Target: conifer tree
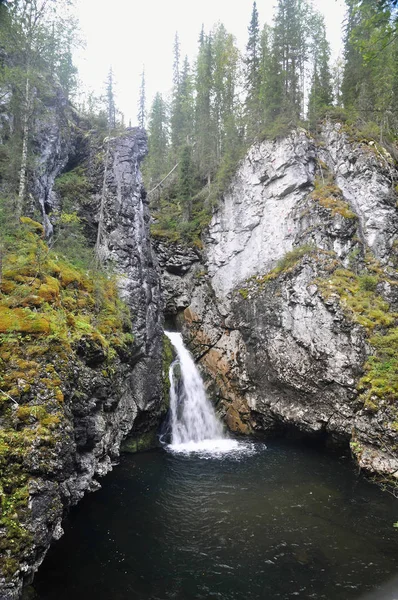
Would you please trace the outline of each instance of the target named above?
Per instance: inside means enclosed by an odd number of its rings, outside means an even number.
[[[273,77],[281,81],[276,85],[282,96],[281,111],[290,118],[296,119],[303,115],[303,95],[305,68],[308,51],[308,26],[309,8],[306,0],[278,0],[275,17],[275,22],[273,40]],[[275,72],[276,64],[278,73]]]
[[[182,103],[181,86],[180,53],[180,45],[178,33],[177,31],[174,38],[173,55],[173,82],[171,108],[170,124],[171,126],[171,144],[174,155],[174,159],[177,159],[179,149],[182,145],[184,136],[183,127]]]
[[[308,117],[311,127],[319,117],[322,110],[328,106],[331,106],[333,98],[332,91],[331,76],[329,66],[330,49],[329,44],[326,38],[326,30],[323,16],[317,12],[313,12],[311,19],[311,26],[312,38],[310,48],[313,66],[312,64],[313,71],[308,104]]]
[[[116,109],[114,89],[114,79],[112,65],[108,72],[106,84],[106,101],[107,117],[108,129],[111,130],[116,127]]]
[[[179,164],[178,181],[178,199],[182,207],[182,213],[183,221],[188,222],[190,221],[192,213],[192,198],[194,186],[194,168],[192,158],[192,148],[188,145],[184,145],[181,151],[181,155]]]
[[[203,27],[199,39],[199,50],[196,67],[195,133],[196,138],[195,153],[195,159],[200,172],[209,182],[215,166],[216,146],[216,136],[213,117],[212,94],[213,54],[213,44],[211,35],[205,35]]]
[[[259,17],[256,2],[255,0],[253,3],[251,18],[248,30],[248,40],[246,48],[246,53],[244,58],[245,68],[246,100],[245,107],[247,126],[247,134],[249,139],[253,139],[258,131],[261,118],[260,100],[261,76],[260,70],[261,48],[260,36]]]
[[[187,55],[185,56],[181,73],[180,88],[181,115],[180,138],[182,144],[193,144],[194,124],[194,89],[191,71]]]
[[[213,90],[214,120],[216,140],[216,163],[218,164],[225,153],[227,146],[233,141],[229,139],[234,136],[235,118],[235,114],[237,107],[236,87],[237,83],[237,67],[239,55],[233,36],[227,32],[223,24],[219,24],[213,32],[213,80],[212,84]]]
[[[265,24],[261,33],[261,37],[260,44],[261,48],[260,65],[260,118],[261,130],[268,123],[272,123],[278,113],[282,99],[281,79],[279,75],[279,65],[273,52],[273,30],[269,25]]]
[[[143,129],[145,128],[146,118],[146,102],[145,79],[145,71],[144,66],[141,75],[141,81],[139,95],[138,108],[138,112],[137,119],[139,127]]]
[[[160,182],[163,176],[166,174],[168,166],[168,152],[169,148],[168,137],[168,115],[167,106],[161,94],[157,93],[153,101],[149,117],[148,134],[148,140],[149,152],[146,167],[150,185],[153,186]]]
[[[376,4],[370,0],[347,0],[348,10],[345,38],[345,65],[342,89],[344,106],[359,112],[361,119],[376,122],[380,127],[380,137],[383,138],[383,131],[396,131],[395,98],[394,85],[397,69],[395,49],[398,34],[396,14],[391,12],[391,2]]]

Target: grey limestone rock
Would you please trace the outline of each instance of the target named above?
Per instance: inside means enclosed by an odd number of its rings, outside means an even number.
[[[209,278],[191,287],[190,305],[184,311],[184,333],[209,380],[209,387],[218,399],[218,410],[232,429],[243,432],[292,426],[312,434],[328,433],[336,439],[353,442],[358,463],[371,472],[398,476],[398,458],[392,449],[397,445],[394,408],[386,401],[374,412],[359,402],[357,384],[363,374],[365,361],[373,352],[366,330],[349,316],[337,294],[324,295],[318,281],[328,282],[330,272],[339,267],[363,269],[365,253],[370,253],[382,268],[388,268],[388,277],[396,279],[394,268],[394,247],[398,233],[395,184],[398,177],[397,169],[388,153],[373,142],[355,141],[337,123],[326,123],[317,141],[303,130],[294,131],[284,139],[255,144],[241,163],[205,234],[204,263]],[[312,195],[316,182],[327,167],[330,178],[340,191],[341,205],[324,205]],[[395,286],[385,281],[378,288],[394,311],[397,304]],[[304,246],[306,256],[288,254]],[[290,263],[283,263],[286,257],[293,256]],[[179,309],[178,298],[173,309]]]

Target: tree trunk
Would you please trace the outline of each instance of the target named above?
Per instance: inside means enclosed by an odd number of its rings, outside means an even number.
[[[97,267],[102,263],[103,259],[101,247],[101,244],[103,232],[104,211],[105,207],[106,187],[106,183],[108,167],[109,155],[109,145],[110,135],[106,139],[107,147],[105,157],[104,173],[100,207],[97,235],[95,250],[96,263]]]
[[[22,144],[21,165],[19,175],[19,187],[18,198],[16,208],[16,217],[18,221],[22,214],[24,200],[25,196],[26,188],[27,171],[28,149],[29,123],[30,101],[30,84],[29,75],[27,73],[25,89],[25,107],[23,117],[23,137]]]

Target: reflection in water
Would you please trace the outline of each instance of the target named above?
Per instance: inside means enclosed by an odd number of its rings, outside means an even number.
[[[222,600],[286,600],[291,598],[337,600],[357,599],[398,573],[398,532],[391,526],[397,519],[397,505],[393,498],[358,476],[346,459],[338,460],[312,449],[274,442],[266,445],[251,444],[249,453],[227,454],[212,458],[205,454],[188,455],[157,451],[124,458],[121,465],[104,480],[104,488],[94,495],[87,497],[69,518],[65,535],[50,552],[35,582],[36,598],[42,600],[195,600],[214,598]]]

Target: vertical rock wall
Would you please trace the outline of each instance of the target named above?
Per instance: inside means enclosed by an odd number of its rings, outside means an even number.
[[[163,414],[162,374],[161,370],[163,305],[158,268],[152,252],[149,234],[149,211],[140,171],[140,163],[147,151],[146,134],[135,128],[105,142],[109,148],[104,191],[102,253],[105,262],[116,273],[121,296],[130,308],[133,342],[128,346],[116,347],[109,356],[93,337],[83,336],[67,355],[56,345],[39,359],[59,376],[62,416],[48,443],[51,450],[38,443],[32,452],[24,457],[21,468],[28,478],[29,507],[21,513],[20,520],[28,535],[19,549],[8,554],[8,573],[0,574],[0,597],[5,600],[19,599],[23,584],[29,583],[44,557],[52,540],[62,535],[62,522],[66,509],[80,500],[86,492],[100,488],[98,479],[107,473],[118,458],[122,440],[131,432],[145,432],[157,426]],[[39,166],[31,184],[32,195],[45,214],[46,233],[51,234],[51,209],[60,202],[52,189],[55,176],[60,173],[70,158],[71,151],[79,153],[78,140],[67,136],[67,130],[55,118],[40,125],[36,133],[36,144],[40,157]],[[85,199],[85,211],[89,203],[93,229],[98,223],[105,166],[97,162],[97,181],[91,180],[92,187],[99,192]],[[41,381],[30,385],[29,395],[23,400],[27,404],[40,402],[45,409],[52,396],[43,394]],[[69,284],[76,287],[76,298],[80,297],[79,282]],[[86,147],[82,153],[86,164],[90,161]]]
[[[145,131],[133,128],[121,136],[109,140],[108,166],[105,187],[104,219],[100,250],[106,262],[114,267],[118,275],[118,281],[122,299],[130,306],[134,322],[135,349],[134,350],[136,363],[131,374],[131,385],[135,401],[142,411],[150,413],[161,397],[161,370],[163,315],[163,301],[160,286],[160,276],[149,235],[149,207],[142,181],[140,163],[147,153],[147,141]],[[97,204],[101,200],[97,196]]]
[[[386,335],[383,322],[393,323],[397,297],[396,249],[398,228],[396,181],[398,173],[391,156],[374,142],[356,141],[340,124],[326,123],[320,136],[316,140],[303,130],[294,131],[284,139],[263,142],[252,147],[241,164],[212,219],[205,240],[203,267],[207,274],[193,282],[192,276],[186,273],[180,278],[190,290],[190,303],[184,312],[184,332],[208,377],[209,388],[218,400],[218,409],[230,428],[240,432],[261,431],[292,426],[313,434],[327,433],[347,443],[351,440],[358,462],[368,470],[393,476],[397,474],[398,460],[393,449],[397,444],[397,401],[389,397],[363,402],[358,385],[368,360],[376,351],[371,342],[372,330]],[[371,302],[383,307],[372,318]],[[365,285],[374,286],[368,297]]]

